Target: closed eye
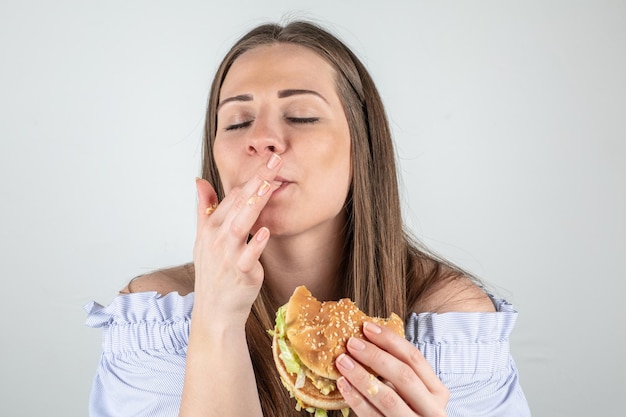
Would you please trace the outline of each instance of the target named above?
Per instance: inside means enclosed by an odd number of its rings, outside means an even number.
[[[286,121],[287,120],[292,123],[300,124],[315,123],[321,120],[317,117],[307,117],[303,118],[291,117],[286,117]]]
[[[253,121],[254,120],[250,120],[243,122],[234,124],[227,126],[224,130],[226,131],[230,131],[245,128],[251,125]]]

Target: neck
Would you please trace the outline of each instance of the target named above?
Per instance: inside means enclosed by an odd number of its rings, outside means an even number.
[[[345,241],[343,232],[321,238],[317,236],[276,236],[272,236],[261,258],[265,274],[265,281],[280,304],[286,303],[296,287],[304,284],[318,300],[335,300],[339,297],[340,278],[338,274],[342,258]]]

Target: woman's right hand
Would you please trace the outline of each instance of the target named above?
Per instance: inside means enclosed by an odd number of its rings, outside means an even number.
[[[269,238],[269,230],[257,224],[259,216],[277,185],[273,182],[281,166],[281,158],[273,153],[246,183],[229,191],[218,207],[217,196],[212,186],[205,180],[196,180],[199,198],[197,233],[194,250],[195,278],[195,294],[186,360],[185,379],[179,416],[220,415],[240,415],[261,416],[261,408],[252,363],[246,341],[245,325],[252,305],[258,294],[264,278],[264,272],[259,260]],[[234,399],[230,396],[233,386],[237,386],[238,396]],[[255,235],[248,241],[249,236],[253,231]]]
[[[195,289],[194,314],[212,320],[224,320],[231,323],[235,320],[245,325],[251,307],[259,292],[264,278],[264,271],[259,259],[269,239],[270,233],[266,227],[260,227],[248,242],[251,231],[272,193],[278,187],[273,181],[282,165],[281,157],[274,153],[268,159],[245,184],[230,191],[219,205],[215,190],[208,181],[199,178],[196,182],[198,193],[198,215],[197,232],[194,249],[195,279]]]

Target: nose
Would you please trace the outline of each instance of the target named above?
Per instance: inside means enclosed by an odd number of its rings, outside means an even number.
[[[276,153],[280,154],[284,152],[286,146],[282,129],[280,127],[279,123],[274,123],[265,117],[257,117],[248,132],[247,151],[250,155],[256,155],[265,156],[271,153]]]

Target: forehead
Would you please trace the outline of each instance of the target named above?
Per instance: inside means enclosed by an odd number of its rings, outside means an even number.
[[[233,62],[223,82],[220,95],[225,96],[244,93],[262,87],[279,89],[284,88],[303,88],[327,90],[335,90],[335,71],[327,61],[314,51],[306,47],[288,43],[275,43],[277,44],[259,46],[245,52]]]

